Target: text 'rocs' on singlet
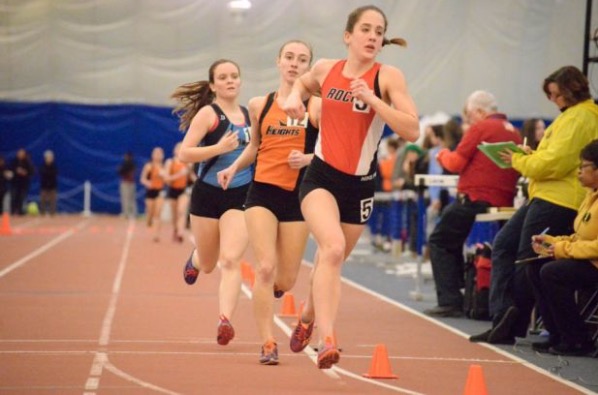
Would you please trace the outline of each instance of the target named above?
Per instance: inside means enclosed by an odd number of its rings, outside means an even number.
[[[289,118],[276,101],[276,94],[273,92],[268,95],[259,120],[260,143],[257,156],[254,180],[263,183],[274,185],[289,191],[297,190],[306,167],[299,169],[294,169],[289,166],[288,157],[292,150],[297,150],[303,153],[313,153],[318,132],[318,128],[310,123],[308,111],[305,115],[305,118],[301,121]],[[309,111],[309,100],[305,105]]]
[[[239,106],[244,115],[245,121],[243,125],[236,125],[230,122],[228,118],[217,104],[212,103],[211,105],[216,114],[217,118],[215,123],[198,146],[209,146],[217,144],[224,135],[230,130],[237,133],[239,141],[239,146],[235,149],[224,154],[219,155],[201,163],[198,170],[198,179],[208,184],[216,187],[220,187],[217,180],[217,173],[231,165],[240,155],[250,140],[250,120],[247,108]],[[235,188],[250,183],[252,176],[252,171],[251,166],[237,172],[231,183],[229,184],[229,188]]]
[[[352,97],[350,85],[352,79],[342,76],[342,70],[347,60],[341,60],[332,67],[325,79],[321,89],[322,107],[319,138],[315,148],[315,154],[331,166],[338,170],[351,175],[372,175],[376,169],[376,154],[379,142],[383,132],[384,123],[370,106]],[[381,97],[378,81],[378,75],[381,64],[375,63],[370,69],[361,76],[377,97]]]

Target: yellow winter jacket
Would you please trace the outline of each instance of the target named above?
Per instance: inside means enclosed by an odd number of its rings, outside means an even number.
[[[554,256],[558,259],[589,259],[598,269],[598,191],[594,191],[590,190],[587,194],[580,207],[574,222],[574,229],[575,233],[569,236],[546,236],[545,241],[554,245]]]
[[[560,206],[577,210],[585,195],[585,190],[577,178],[580,151],[589,143],[598,137],[598,107],[592,100],[588,99],[569,108],[560,114],[546,130],[537,150],[527,155],[515,153],[512,158],[512,165],[514,169],[520,172],[522,176],[529,178],[529,191],[530,199],[539,198]]]

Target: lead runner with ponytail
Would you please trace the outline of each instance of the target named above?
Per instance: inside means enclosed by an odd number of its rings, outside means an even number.
[[[348,51],[347,58],[342,60],[323,59],[318,61],[309,72],[297,79],[282,109],[293,119],[303,119],[305,112],[303,101],[313,94],[321,93],[322,102],[320,132],[312,161],[308,168],[300,189],[301,209],[307,224],[317,243],[318,256],[311,286],[313,296],[302,317],[293,336],[300,337],[303,330],[307,330],[309,321],[315,319],[320,341],[317,366],[322,369],[330,368],[339,361],[340,355],[334,340],[334,324],[340,300],[342,264],[355,246],[371,214],[373,203],[377,149],[385,123],[397,134],[410,142],[419,138],[419,123],[417,109],[408,91],[403,73],[395,67],[378,63],[375,58],[385,44],[407,45],[403,39],[386,40],[387,18],[381,9],[370,5],[355,9],[348,17],[343,39]]]

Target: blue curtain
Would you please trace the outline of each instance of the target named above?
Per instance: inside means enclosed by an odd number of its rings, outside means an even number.
[[[47,102],[42,103],[0,102],[0,152],[9,166],[15,157],[17,149],[25,148],[37,169],[43,162],[43,152],[48,149],[54,151],[56,165],[58,169],[58,211],[63,212],[81,212],[83,208],[83,183],[88,180],[92,184],[91,207],[92,212],[116,214],[120,212],[118,168],[125,152],[129,151],[133,154],[137,167],[137,181],[143,164],[148,161],[152,148],[159,146],[163,148],[167,158],[171,156],[174,145],[184,137],[178,130],[178,120],[171,112],[172,108],[141,105],[85,105]],[[37,201],[39,193],[39,178],[37,173],[33,178],[28,201]],[[143,187],[137,184],[138,207],[143,208]]]

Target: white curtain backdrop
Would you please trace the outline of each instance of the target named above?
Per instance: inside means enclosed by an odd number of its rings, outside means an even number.
[[[228,11],[226,0],[0,0],[0,101],[56,101],[93,104],[130,103],[170,106],[169,94],[180,84],[207,78],[209,65],[218,58],[231,58],[242,67],[243,89],[242,102],[272,90],[277,84],[276,55],[283,41],[299,38],[312,43],[316,57],[337,58],[346,55],[342,37],[347,15],[355,7],[369,3],[377,5],[386,12],[389,22],[387,37],[404,37],[409,43],[408,49],[392,46],[383,48],[381,60],[401,68],[406,76],[410,90],[422,115],[440,112],[458,115],[468,94],[477,89],[486,89],[496,94],[501,109],[513,117],[541,116],[552,119],[557,113],[541,92],[541,83],[546,76],[563,65],[582,67],[586,0],[252,0],[253,6],[244,16],[234,16]],[[596,66],[589,66],[593,95],[598,87]],[[598,4],[594,4],[592,30],[598,22]],[[591,55],[596,56],[596,46],[591,42]]]

